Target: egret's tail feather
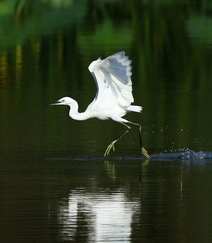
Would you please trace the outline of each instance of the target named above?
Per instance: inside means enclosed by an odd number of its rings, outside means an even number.
[[[128,111],[137,112],[141,112],[142,111],[142,107],[140,106],[132,105],[127,108]]]

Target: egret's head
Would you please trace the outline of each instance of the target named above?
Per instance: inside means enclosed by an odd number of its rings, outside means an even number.
[[[74,103],[77,102],[73,99],[69,97],[62,97],[64,98],[59,98],[61,99],[57,100],[57,102],[52,104],[53,105],[65,105],[72,106],[70,105]]]

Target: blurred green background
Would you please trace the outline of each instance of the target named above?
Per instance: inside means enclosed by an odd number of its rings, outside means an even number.
[[[159,151],[176,150],[182,148],[189,148],[197,150],[211,150],[212,145],[211,134],[212,118],[211,114],[212,64],[211,60],[212,52],[212,2],[208,0],[197,1],[165,0],[135,0],[129,1],[107,0],[1,0],[0,5],[0,132],[3,141],[0,147],[0,151],[7,152],[63,153],[76,154],[101,154],[109,142],[120,134],[123,128],[115,122],[91,120],[83,122],[70,121],[66,108],[50,107],[50,103],[63,96],[70,96],[76,99],[80,105],[80,110],[84,110],[94,97],[96,90],[95,84],[87,68],[90,62],[99,57],[104,57],[124,49],[133,62],[133,85],[136,104],[140,104],[145,108],[142,115],[129,115],[129,119],[142,122],[143,128],[144,143],[151,153]],[[126,139],[119,145],[118,153],[139,153],[136,134]]]

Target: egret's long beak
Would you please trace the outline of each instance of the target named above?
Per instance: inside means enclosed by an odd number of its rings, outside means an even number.
[[[49,105],[62,105],[64,104],[58,101],[56,103],[52,103]]]

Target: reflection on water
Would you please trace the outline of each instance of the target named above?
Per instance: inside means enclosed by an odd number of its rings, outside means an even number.
[[[61,239],[65,240],[76,239],[77,231],[83,231],[88,234],[87,237],[88,242],[113,242],[117,241],[126,242],[130,242],[131,232],[131,227],[133,216],[136,212],[137,208],[139,202],[128,202],[125,197],[125,193],[120,191],[113,191],[113,193],[109,194],[103,192],[98,194],[92,193],[88,194],[81,189],[75,190],[77,191],[72,191],[67,199],[63,199],[60,204],[59,213],[59,217],[61,228]]]
[[[1,231],[0,238],[2,242],[100,242],[143,242],[147,243],[156,242],[180,242],[184,241],[189,243],[198,242],[210,242],[211,236],[212,213],[211,209],[212,197],[210,193],[211,189],[212,167],[210,161],[202,165],[188,165],[178,161],[157,161],[144,165],[137,161],[113,161],[116,177],[115,179],[110,177],[104,163],[92,161],[86,162],[66,161],[30,160],[24,159],[17,161],[10,158],[7,164],[3,164],[0,171],[1,195],[0,207],[1,215],[0,227]]]

